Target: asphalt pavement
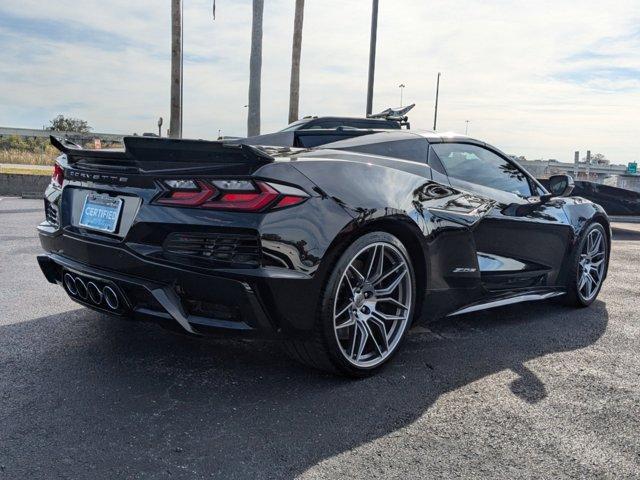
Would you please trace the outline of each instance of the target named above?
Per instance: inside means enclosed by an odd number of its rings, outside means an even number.
[[[273,343],[259,340],[196,339],[174,334],[150,324],[114,319],[80,307],[42,277],[34,257],[41,249],[34,229],[43,217],[41,201],[0,198],[0,479],[218,478],[222,479],[355,478],[640,478],[640,225],[616,225],[609,276],[598,300],[589,309],[573,310],[554,303],[529,303],[458,317],[415,328],[393,363],[376,377],[357,381],[335,378],[292,364]]]

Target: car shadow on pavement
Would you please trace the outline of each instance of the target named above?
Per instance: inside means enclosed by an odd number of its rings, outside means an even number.
[[[518,377],[505,381],[505,393],[531,405],[552,394],[525,362],[549,354],[580,349],[596,342],[606,330],[608,319],[606,304],[598,301],[588,309],[572,310],[553,303],[528,304],[454,318],[415,328],[393,363],[376,376],[356,381],[337,378],[293,365],[272,342],[252,340],[222,339],[202,340],[172,334],[153,325],[111,319],[85,309],[0,327],[0,464],[7,478],[120,478],[124,477],[165,478],[293,478],[319,462],[401,429],[423,416],[440,396],[495,373],[512,370]]]

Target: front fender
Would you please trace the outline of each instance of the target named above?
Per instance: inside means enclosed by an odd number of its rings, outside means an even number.
[[[567,197],[559,199],[562,203],[562,207],[577,237],[579,237],[587,226],[594,221],[599,221],[605,225],[605,229],[610,232],[610,222],[607,214],[601,206],[587,199],[580,197]]]
[[[570,266],[568,263],[572,258],[586,228],[595,221],[602,223],[608,238],[608,246],[607,259],[610,255],[612,234],[608,216],[603,207],[587,199],[580,197],[562,197],[553,200],[562,203],[562,208],[574,233],[572,238],[571,249],[572,254],[566,256],[561,271],[559,283],[564,284],[566,281],[566,276]]]

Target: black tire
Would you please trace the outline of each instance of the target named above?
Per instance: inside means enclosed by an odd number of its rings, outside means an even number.
[[[400,348],[413,320],[415,307],[416,285],[414,269],[409,254],[400,240],[396,237],[386,232],[376,231],[364,235],[352,242],[338,258],[332,270],[329,274],[318,302],[314,329],[307,339],[292,338],[284,341],[284,351],[295,360],[309,367],[340,375],[357,378],[371,375],[385,365],[397,352]],[[407,266],[411,291],[408,318],[403,330],[398,335],[399,339],[393,349],[380,364],[369,367],[356,366],[348,361],[340,348],[334,328],[334,300],[341,280],[352,259],[365,248],[376,243],[384,243],[395,247],[402,255]]]
[[[567,293],[563,298],[565,304],[572,307],[583,308],[589,306],[598,296],[604,282],[608,268],[609,258],[609,251],[608,238],[604,228],[601,223],[594,222],[587,227],[583,233],[572,255],[570,266],[567,277]],[[579,282],[580,267],[579,263],[581,254],[584,248],[590,233],[597,229],[601,233],[604,244],[604,273],[600,282],[594,294],[586,300],[578,290]]]

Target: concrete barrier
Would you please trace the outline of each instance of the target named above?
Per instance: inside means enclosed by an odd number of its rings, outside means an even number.
[[[620,216],[622,215],[617,216],[613,215],[615,216],[609,216],[609,220],[612,222],[627,223],[640,223],[640,216]]]
[[[42,198],[45,190],[51,180],[50,176],[40,175],[16,174],[4,173],[0,173],[0,196],[21,196],[31,198]]]

